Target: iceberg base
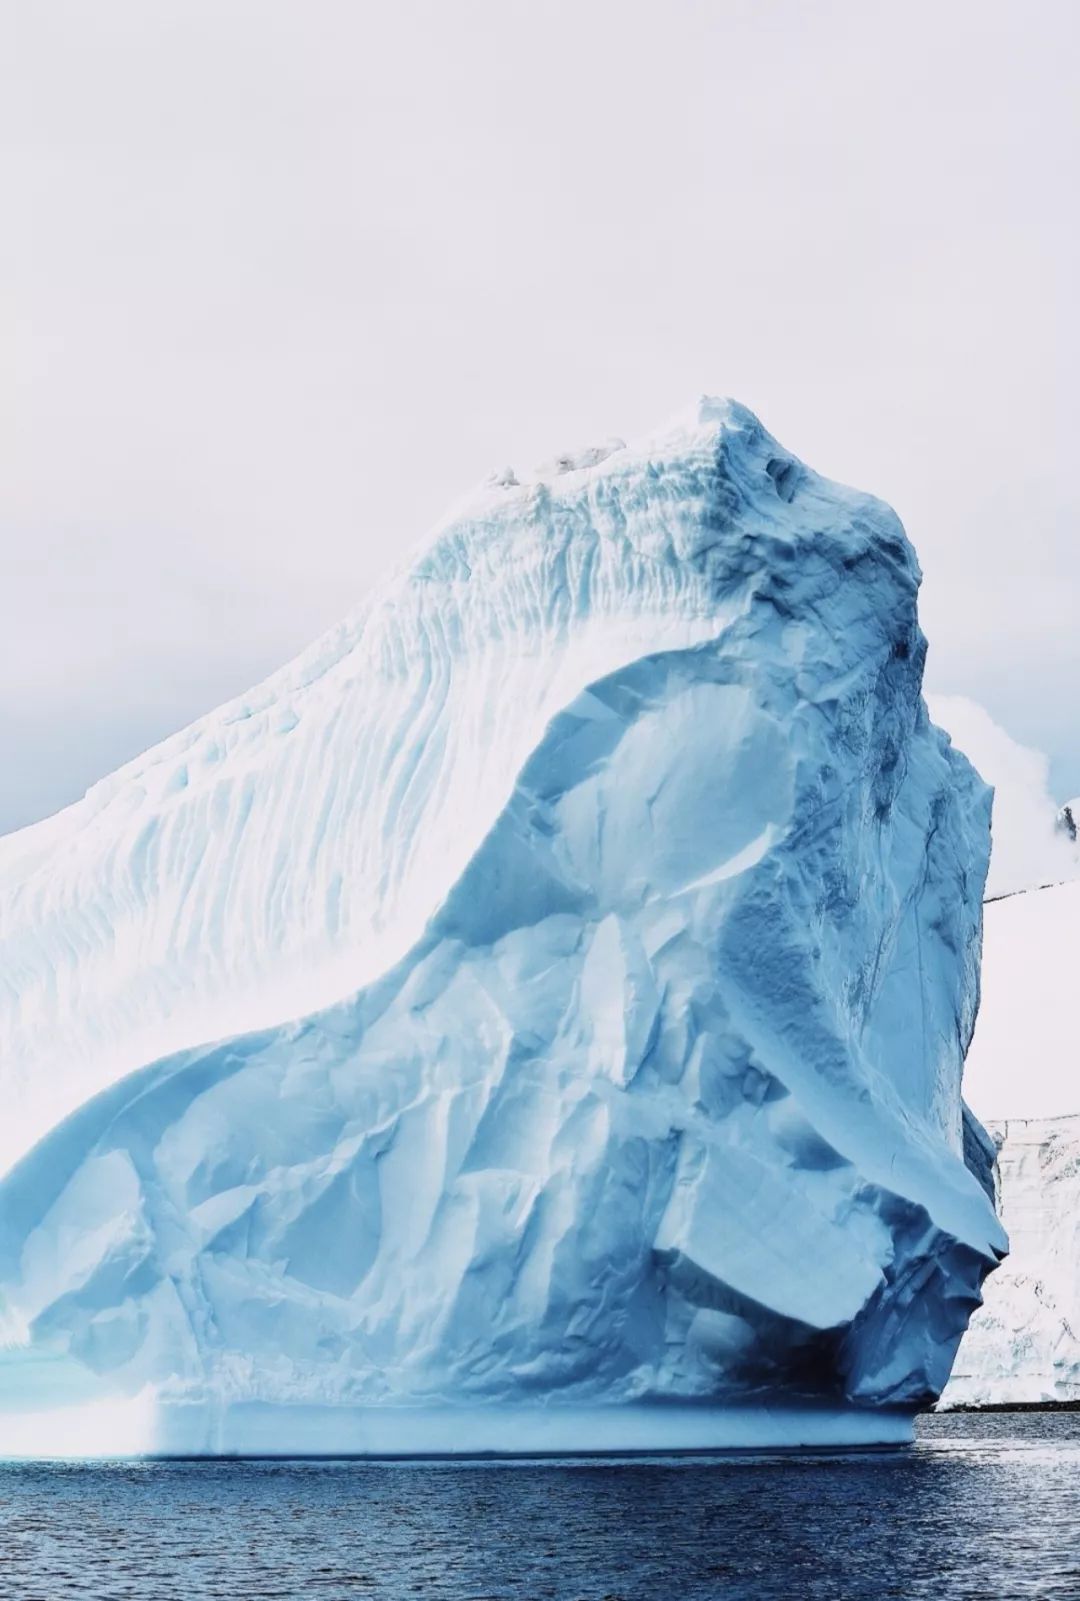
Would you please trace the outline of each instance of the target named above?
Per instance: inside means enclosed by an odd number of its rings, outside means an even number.
[[[911,1443],[914,1412],[906,1408],[872,1409],[782,1402],[730,1407],[659,1403],[614,1406],[460,1407],[410,1408],[401,1407],[281,1406],[250,1402],[232,1404],[158,1403],[146,1395],[112,1405],[57,1408],[0,1419],[0,1455],[7,1457],[289,1457],[445,1458],[663,1454],[667,1453],[890,1446]],[[17,1432],[3,1426],[18,1421]]]

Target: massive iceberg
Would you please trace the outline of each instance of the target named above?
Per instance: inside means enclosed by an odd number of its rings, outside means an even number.
[[[984,1277],[1005,1249],[959,1084],[976,1008],[990,794],[925,713],[915,557],[890,509],[807,470],[736,403],[707,400],[656,438],[562,457],[527,481],[499,473],[353,618],[263,685],[131,763],[59,816],[0,842],[0,1070],[5,1108],[0,1189],[0,1450],[559,1450],[905,1438],[913,1410],[940,1392]]]

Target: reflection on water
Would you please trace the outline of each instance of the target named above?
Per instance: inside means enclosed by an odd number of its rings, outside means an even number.
[[[61,1601],[64,1597],[228,1598],[522,1598],[526,1601],[716,1601],[720,1598],[832,1601],[1029,1597],[1080,1599],[1080,1414],[991,1414],[926,1419],[913,1449],[856,1454],[527,1464],[389,1464],[346,1462],[29,1463],[0,1465],[0,1595],[21,1601]]]

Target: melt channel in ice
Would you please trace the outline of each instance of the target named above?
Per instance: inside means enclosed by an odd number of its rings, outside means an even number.
[[[893,512],[806,469],[736,403],[707,400],[654,439],[562,458],[533,483],[499,474],[355,616],[266,683],[128,765],[59,816],[0,842],[0,1062],[5,1110],[0,1187],[0,1450],[581,1450],[902,1438],[915,1408],[937,1394],[1004,1238],[983,1185],[965,1163],[961,1073],[976,1008],[989,793],[924,710],[916,559]]]

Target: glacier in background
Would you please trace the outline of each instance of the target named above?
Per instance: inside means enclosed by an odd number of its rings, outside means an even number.
[[[59,816],[0,841],[0,1058],[5,1108],[0,1187],[0,1451],[590,1449],[905,1437],[913,1408],[939,1393],[985,1276],[1006,1246],[978,1170],[985,1141],[961,1109],[960,1078],[976,1008],[990,793],[925,713],[916,559],[888,507],[812,474],[735,403],[709,400],[652,440],[561,458],[531,482],[494,478],[365,607],[267,683],[131,763]]]
[[[1009,1257],[986,1284],[984,1304],[973,1315],[942,1398],[943,1407],[1080,1404],[1080,1125],[1076,1028],[1076,954],[1080,940],[1080,848],[1076,827],[1080,801],[1063,805],[1050,793],[1048,758],[1019,744],[978,705],[957,697],[931,697],[930,714],[959,743],[994,789],[992,851],[985,904],[981,1007],[965,1070],[965,1096],[991,1137],[992,1176],[1002,1220],[1010,1239]]]
[[[1046,757],[1017,745],[975,705],[938,697],[930,702],[931,714],[959,740],[994,786],[993,845],[984,916],[983,999],[965,1074],[966,1094],[993,1139],[995,1185],[1001,1217],[1010,1239],[1010,1256],[987,1284],[985,1303],[975,1314],[959,1350],[943,1405],[1080,1404],[1080,1105],[1076,1020],[1076,954],[1080,940],[1080,860],[1075,823],[1080,803],[1063,806],[1048,793]]]
[[[1011,1254],[989,1284],[985,1304],[977,1311],[964,1338],[942,1400],[943,1407],[1080,1404],[1080,1114],[1030,1119],[1009,1119],[988,1126],[995,1149],[994,1171],[1002,1220],[1009,1233]]]

